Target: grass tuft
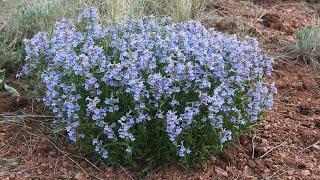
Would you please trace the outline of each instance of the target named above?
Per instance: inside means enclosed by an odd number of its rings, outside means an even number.
[[[304,62],[308,65],[317,66],[319,67],[320,63],[320,26],[315,26],[313,27],[303,28],[297,32],[297,36],[296,34],[297,39],[296,46],[296,50],[298,55],[298,59],[303,61]]]

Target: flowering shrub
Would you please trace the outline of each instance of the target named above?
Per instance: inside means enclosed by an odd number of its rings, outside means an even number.
[[[116,23],[109,22],[105,25],[100,24],[97,8],[87,6],[80,15],[76,23],[65,19],[57,23],[52,34],[40,32],[30,40],[25,40],[26,62],[21,75],[39,75],[45,90],[44,103],[56,114],[57,122],[65,124],[70,140],[77,142],[89,151],[95,151],[109,162],[118,162],[136,167],[146,163],[151,167],[160,163],[180,160],[185,164],[199,163],[216,153],[240,131],[256,121],[264,110],[268,109],[272,104],[275,91],[274,85],[263,82],[265,76],[270,76],[273,60],[263,55],[256,40],[251,38],[242,41],[205,28],[199,23],[191,21],[175,24],[168,17],[158,22],[153,16]]]

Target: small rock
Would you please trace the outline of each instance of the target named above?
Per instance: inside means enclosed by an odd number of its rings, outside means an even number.
[[[78,172],[80,173],[78,173],[73,177],[77,180],[86,180],[87,179],[87,175],[84,173]]]
[[[215,172],[219,175],[226,177],[228,177],[228,173],[226,171],[219,167],[216,167],[215,170]]]
[[[19,175],[26,174],[31,171],[29,170],[31,169],[26,168],[28,169],[23,169],[18,172]]]
[[[267,144],[268,140],[264,138],[261,138],[262,142],[262,144]]]
[[[317,150],[320,150],[320,146],[315,144],[316,145],[311,146]]]
[[[12,179],[16,177],[16,175],[14,174],[10,174],[9,178]]]
[[[291,170],[289,171],[288,172],[289,177],[290,176],[294,174],[294,172],[295,171]]]
[[[301,173],[302,175],[307,176],[311,175],[311,174],[310,170],[302,170]]]

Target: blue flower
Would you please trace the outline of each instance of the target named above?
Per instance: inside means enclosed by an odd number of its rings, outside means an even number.
[[[127,147],[125,151],[129,154],[132,154],[132,150],[131,147]]]
[[[179,156],[181,157],[185,157],[186,155],[191,153],[191,150],[187,148],[184,147],[183,142],[182,140],[179,150]]]

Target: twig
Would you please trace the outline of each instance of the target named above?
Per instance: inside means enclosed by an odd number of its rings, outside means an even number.
[[[68,176],[64,175],[56,174],[51,174],[47,175],[37,175],[29,176],[29,178],[34,179],[52,179],[50,178],[57,179],[68,179]]]
[[[52,142],[49,138],[45,136],[48,141],[60,152],[66,157],[74,163],[88,176],[89,176],[89,175],[83,167],[81,167],[79,163],[78,163],[73,159],[69,156],[68,155],[68,154],[63,151],[58,147],[57,146],[57,145]]]
[[[124,168],[124,167],[117,163],[116,163],[129,177],[131,180],[135,180],[134,179]]]
[[[1,161],[7,161],[7,162],[16,160],[20,158],[20,156],[17,157],[9,159],[5,158],[0,158]]]
[[[268,150],[266,153],[259,157],[261,159],[262,159],[266,156],[272,151],[277,148],[283,146],[285,143],[286,142],[282,143]]]
[[[5,26],[5,24],[2,24],[2,26],[0,26],[0,32]]]
[[[15,44],[18,40],[18,39],[22,37],[24,35],[21,33],[19,33],[19,35],[15,37],[11,43],[7,46],[7,49],[11,48],[14,44],[15,46]]]
[[[12,115],[4,114],[0,114],[0,117],[4,117],[9,118],[16,117],[31,118],[55,118],[55,116],[41,115],[27,115],[29,114],[25,115]]]
[[[316,145],[320,144],[320,140],[318,140],[318,141],[311,145],[301,150],[300,153],[302,153],[307,150]]]
[[[59,159],[58,157],[55,163],[55,165],[53,169],[53,173],[55,174],[56,172],[56,168],[59,161],[61,157],[62,157],[64,156],[60,156]]]
[[[31,153],[30,148],[31,150],[30,143],[23,134],[23,137],[25,141],[26,145],[27,143],[28,150],[28,154],[31,154],[30,151]]]
[[[249,30],[253,28],[256,23],[265,15],[267,14],[267,12],[265,9],[260,16],[252,23],[251,21]]]
[[[13,143],[11,143],[9,149],[5,154],[1,154],[0,157],[4,157],[10,153],[12,146],[13,148]],[[18,135],[17,133],[13,141],[10,142],[16,142],[16,140],[18,136]]]
[[[255,147],[254,140],[256,137],[256,133],[254,130],[254,135],[252,139],[252,159],[254,159],[255,155]]]
[[[285,96],[292,91],[296,89],[292,88],[290,89],[285,92],[281,94],[281,97]]]
[[[99,168],[90,161],[88,159],[75,155],[71,155],[71,156],[84,160],[94,167],[96,169],[99,171],[101,171],[101,169]]]

